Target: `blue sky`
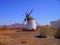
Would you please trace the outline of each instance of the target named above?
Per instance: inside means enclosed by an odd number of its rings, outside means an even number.
[[[33,13],[32,11],[31,16],[33,16],[40,25],[45,25],[50,23],[50,21],[56,20],[60,19],[60,0],[0,0],[0,25],[9,25],[15,23],[22,23],[23,19],[24,21],[26,11],[28,11],[28,12],[32,9],[33,9]]]

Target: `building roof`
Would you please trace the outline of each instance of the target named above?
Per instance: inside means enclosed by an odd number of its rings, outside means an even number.
[[[27,17],[27,20],[35,20],[32,16],[28,16],[30,17]]]
[[[60,23],[60,18],[59,20],[53,21],[50,22],[52,23]]]

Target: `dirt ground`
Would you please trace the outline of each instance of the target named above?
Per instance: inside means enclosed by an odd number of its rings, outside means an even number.
[[[40,38],[34,37],[39,34],[39,33],[35,31],[29,31],[31,32],[26,31],[28,32],[24,31],[17,32],[14,30],[0,30],[0,45],[60,45],[60,39],[50,38]]]

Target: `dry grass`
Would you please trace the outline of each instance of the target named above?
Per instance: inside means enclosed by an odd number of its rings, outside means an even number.
[[[54,30],[58,30],[56,28],[50,27],[39,27],[38,26],[37,31],[33,31],[32,33],[32,31],[28,32],[24,31],[26,32],[22,31],[24,29],[9,29],[5,30],[5,29],[0,30],[0,45],[60,45],[60,40],[53,38],[42,38],[44,39],[40,38],[34,37],[40,34],[48,36],[52,36],[57,32]],[[21,30],[18,32],[16,32],[16,30]],[[48,43],[47,44],[47,42],[48,42]]]

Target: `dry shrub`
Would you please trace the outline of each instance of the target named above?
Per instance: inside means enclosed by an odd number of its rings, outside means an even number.
[[[2,30],[6,30],[6,28],[1,28]]]
[[[22,41],[21,44],[26,44],[27,42],[26,41]]]
[[[60,39],[60,28],[59,26],[56,30],[56,32],[54,36],[57,37],[59,37]]]
[[[0,45],[8,45],[6,43],[2,42],[0,42]]]
[[[52,26],[47,25],[40,28],[40,33],[41,35],[50,36],[54,36],[56,32],[57,28],[56,27],[52,27]]]
[[[54,36],[56,32],[57,28],[56,27],[48,26],[46,28],[47,32],[47,36]]]
[[[43,26],[42,28],[41,26],[39,33],[40,31],[40,35],[45,36],[46,36],[47,30],[45,29],[47,28]]]

